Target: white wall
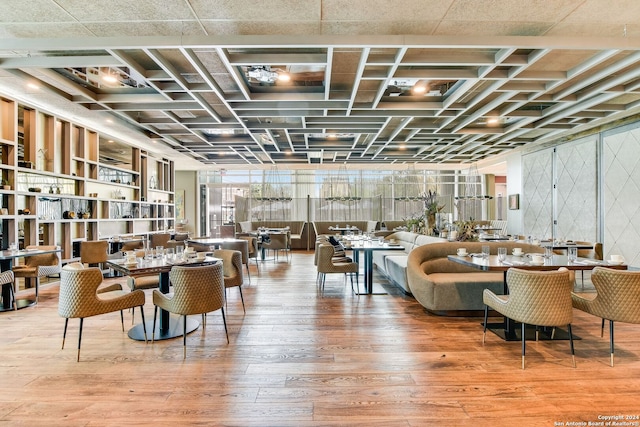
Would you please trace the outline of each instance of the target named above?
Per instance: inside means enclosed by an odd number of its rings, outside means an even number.
[[[506,194],[507,198],[506,202],[508,205],[508,196],[514,194],[522,194],[522,158],[520,154],[516,154],[507,157],[507,189]],[[523,234],[522,217],[522,209],[516,210],[507,209],[507,232],[510,234]]]
[[[507,157],[507,194],[520,194],[520,210],[507,210],[508,232],[512,234],[535,234],[539,237],[564,237],[571,239],[602,242],[605,259],[612,254],[622,254],[632,269],[640,266],[640,155],[640,122],[562,144],[523,155],[515,154]],[[554,219],[558,223],[555,236],[549,232],[554,229]]]

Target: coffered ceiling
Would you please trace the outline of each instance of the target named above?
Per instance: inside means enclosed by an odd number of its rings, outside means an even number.
[[[178,169],[191,167],[354,164],[465,164],[490,161],[510,152],[580,132],[639,113],[640,101],[640,2],[588,0],[521,1],[461,0],[365,1],[317,0],[250,2],[243,0],[105,1],[88,8],[86,0],[3,0],[0,11],[0,90],[81,118],[180,159]]]

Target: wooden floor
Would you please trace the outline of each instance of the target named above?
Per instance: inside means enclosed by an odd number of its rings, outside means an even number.
[[[76,364],[77,320],[71,321],[65,350],[60,350],[63,321],[57,314],[57,283],[43,286],[40,303],[36,307],[0,314],[0,425],[49,426],[208,425],[237,426],[550,426],[571,422],[597,422],[600,416],[640,414],[640,326],[616,324],[616,367],[609,367],[608,334],[600,338],[600,320],[579,312],[575,313],[574,332],[583,338],[576,342],[577,368],[572,369],[568,341],[528,343],[527,370],[520,370],[520,342],[505,342],[490,333],[482,346],[481,318],[446,318],[428,315],[415,300],[386,285],[389,295],[354,296],[338,274],[328,278],[324,295],[317,294],[312,253],[294,252],[291,263],[262,263],[259,276],[252,265],[251,283],[243,286],[247,312],[244,316],[236,288],[230,291],[227,315],[231,343],[227,345],[219,312],[208,315],[208,323],[188,336],[187,359],[182,359],[182,339],[150,343],[132,341],[122,332],[118,313],[85,319],[81,361]],[[153,311],[149,296],[145,308],[149,320]],[[125,314],[126,327],[130,327],[131,317]]]

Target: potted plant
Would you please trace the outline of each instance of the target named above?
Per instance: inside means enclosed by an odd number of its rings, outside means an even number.
[[[4,179],[2,181],[2,185],[4,190],[11,190],[11,185],[9,181],[10,180]]]

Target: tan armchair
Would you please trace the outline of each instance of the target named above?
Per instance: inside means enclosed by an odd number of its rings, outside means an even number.
[[[158,307],[183,316],[183,357],[186,358],[186,315],[202,314],[221,309],[223,321],[228,344],[228,334],[224,312],[224,280],[222,262],[211,265],[199,266],[174,266],[169,273],[169,277],[174,289],[173,294],[163,294],[158,290],[153,290],[154,316],[153,326],[155,330]],[[152,332],[152,341],[155,337]]]
[[[149,235],[149,242],[150,248],[154,249],[158,246],[163,246],[161,247],[166,248],[168,243],[171,238],[171,234],[169,233],[154,233]]]
[[[242,257],[240,252],[236,250],[224,249],[218,249],[213,252],[213,256],[222,259],[225,290],[226,289],[234,287],[238,287],[244,312],[246,313],[245,308],[242,291],[243,278],[242,267]]]
[[[105,240],[94,240],[92,241],[84,241],[80,242],[80,261],[87,266],[93,266],[105,263],[108,259],[109,242]]]
[[[25,258],[25,263],[21,265],[17,265],[12,268],[15,278],[35,279],[35,299],[37,304],[39,290],[40,278],[60,273],[62,265],[61,264],[60,252],[52,252],[52,253],[33,255]],[[43,245],[41,246],[27,246],[26,249],[56,250],[60,249],[59,246],[49,246]]]
[[[326,243],[322,243],[316,246],[318,255],[317,260],[317,270],[319,277],[319,286],[323,292],[327,274],[336,273],[343,273],[346,281],[346,274],[350,274],[351,286],[352,292],[359,294],[358,272],[359,268],[358,264],[354,262],[333,262],[334,249],[333,245]],[[353,283],[353,279],[354,273],[356,278],[356,290],[354,290]]]
[[[60,284],[58,312],[60,316],[65,318],[62,348],[64,348],[68,323],[69,318],[80,318],[77,355],[77,360],[79,362],[83,323],[84,318],[112,312],[120,311],[122,327],[124,332],[123,310],[131,308],[140,307],[144,332],[146,342],[146,329],[144,318],[143,306],[145,302],[144,292],[139,290],[124,294],[120,285],[113,285],[99,289],[103,281],[102,273],[98,267],[85,267],[79,263],[71,263],[62,268]]]
[[[610,366],[614,367],[614,321],[626,323],[640,324],[640,271],[631,271],[617,270],[601,267],[594,267],[591,277],[597,295],[585,297],[572,293],[573,307],[598,317],[602,318],[601,329],[601,336],[603,336],[605,319],[609,319],[610,333]]]
[[[249,242],[244,239],[235,239],[237,240],[222,241],[221,249],[233,250],[241,252],[241,261],[246,267],[247,274],[250,282],[249,259]]]
[[[274,263],[277,259],[277,256],[280,251],[284,251],[288,263],[289,259],[288,256],[289,246],[289,242],[288,233],[274,233],[269,235],[269,240],[262,243],[262,248],[271,250],[275,252]]]
[[[248,244],[248,259],[254,259],[256,263],[256,267],[259,273],[259,266],[258,259],[260,255],[259,250],[258,240],[256,236],[237,236],[237,239],[247,240]],[[248,262],[247,265],[248,268]]]
[[[487,288],[483,292],[483,300],[485,305],[483,339],[483,345],[485,342],[488,317],[488,309],[491,308],[506,317],[521,323],[522,349],[522,369],[525,369],[526,324],[547,327],[554,327],[567,325],[568,329],[573,366],[575,367],[575,357],[571,325],[573,314],[571,300],[572,283],[567,269],[562,268],[557,271],[532,271],[514,268],[510,268],[507,273],[507,280],[509,295],[497,295]],[[538,337],[538,331],[536,331],[536,341]]]

